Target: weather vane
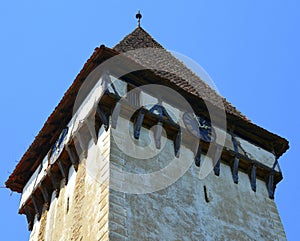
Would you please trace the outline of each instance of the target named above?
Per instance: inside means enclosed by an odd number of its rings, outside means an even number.
[[[141,12],[140,14],[140,9],[136,15],[137,20],[138,18],[138,27],[140,27],[140,21],[142,17]]]

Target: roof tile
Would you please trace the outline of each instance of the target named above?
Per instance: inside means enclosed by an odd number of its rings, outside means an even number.
[[[207,101],[216,106],[220,106],[220,99],[223,103],[221,107],[224,105],[226,112],[234,115],[246,121],[251,121],[230,103],[226,99],[222,97],[197,75],[191,71],[188,67],[169,52],[141,27],[137,27],[133,32],[123,38],[113,49],[124,54],[126,51],[126,56],[131,58],[136,62],[146,68],[150,66],[156,66],[159,68],[151,70],[158,76],[166,79],[187,91]],[[161,50],[150,53],[148,51],[146,56],[143,51],[131,51],[144,48],[155,48]],[[173,73],[181,73],[178,75]]]

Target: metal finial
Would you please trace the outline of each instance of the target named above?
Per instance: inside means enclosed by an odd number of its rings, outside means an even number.
[[[140,14],[140,9],[136,15],[137,20],[138,18],[138,27],[140,27],[140,21],[142,17],[141,12]]]

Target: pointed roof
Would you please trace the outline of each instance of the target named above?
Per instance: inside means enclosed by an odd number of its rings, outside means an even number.
[[[112,57],[124,52],[141,48],[156,48],[165,52],[161,55],[155,55],[158,53],[153,53],[152,59],[160,68],[166,71],[156,70],[151,70],[156,76],[173,86],[184,91],[195,98],[197,102],[201,98],[209,100],[213,104],[219,105],[213,101],[220,99],[219,95],[195,74],[181,62],[166,50],[156,41],[142,28],[138,27],[112,49],[102,45],[94,51],[92,55],[87,61],[57,106],[51,114],[34,140],[22,157],[20,161],[6,182],[6,187],[10,188],[12,191],[21,192],[31,176],[55,142],[63,129],[72,118],[72,111],[76,97],[81,86],[87,77],[98,65]],[[248,133],[252,133],[259,138],[259,143],[268,150],[270,147],[269,142],[274,144],[275,153],[277,157],[281,156],[289,147],[287,140],[252,123],[224,98],[222,98],[228,118],[234,121],[240,130]],[[126,56],[134,62],[148,67],[149,59],[142,54],[136,54],[133,56]],[[182,75],[171,74],[175,71]]]
[[[158,66],[160,70],[164,70],[166,71],[153,70],[154,73],[159,76],[167,79],[181,88],[203,99],[208,101],[218,107],[218,101],[222,100],[227,113],[232,114],[242,119],[251,122],[248,118],[239,111],[230,103],[226,99],[222,97],[190,69],[183,63],[171,54],[148,33],[141,27],[137,27],[135,30],[123,38],[113,49],[121,53],[144,48],[157,48],[162,50],[161,55],[149,56],[150,53],[147,52],[147,55],[138,52],[133,53],[132,59],[143,66],[149,66],[149,61],[155,61],[155,63],[150,63],[150,66]],[[180,73],[180,76],[173,74],[175,69],[177,73]]]
[[[142,27],[137,27],[135,30],[123,38],[113,49],[119,52],[125,52],[136,49],[143,48],[157,48],[164,49],[162,45],[160,45],[157,41],[153,39],[151,35],[145,31]]]

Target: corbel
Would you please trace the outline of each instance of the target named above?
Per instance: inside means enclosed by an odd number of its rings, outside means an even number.
[[[57,173],[55,173],[50,169],[47,174],[48,174],[48,175],[50,178],[52,184],[55,191],[55,196],[57,197],[59,196],[60,188],[60,183],[61,179]]]
[[[64,164],[62,160],[58,159],[60,160],[57,160],[57,163],[60,170],[61,174],[64,179],[65,184],[66,186],[68,182],[68,178],[69,168],[66,164]]]
[[[278,158],[276,154],[275,153],[274,146],[273,148],[273,153],[275,157],[275,161],[273,165],[268,178],[267,183],[268,194],[270,199],[274,199],[274,196],[276,185],[274,182],[274,171],[276,167],[278,164]]]
[[[251,168],[250,177],[250,181],[251,187],[254,192],[256,192],[256,171],[257,167],[256,164],[253,163]]]
[[[44,201],[44,206],[46,210],[49,210],[50,205],[51,201],[51,191],[44,185],[40,185],[39,188],[41,191]]]
[[[40,220],[42,214],[43,204],[33,193],[31,196],[31,199],[35,210],[36,216],[37,214],[37,219]]]
[[[166,120],[172,123],[172,124],[176,124],[170,116],[165,108],[162,104],[162,100],[160,99],[158,104],[154,105],[149,111],[149,112],[154,114],[155,111],[157,111],[159,116],[159,120],[155,128],[154,134],[155,144],[157,149],[160,149],[161,147],[161,138],[163,126],[163,120]]]
[[[198,167],[200,167],[201,161],[201,151],[202,153],[201,142],[199,138],[199,141],[197,151],[195,158],[195,165]]]
[[[70,145],[66,145],[66,147],[65,147],[67,151],[72,164],[73,165],[76,172],[77,172],[79,163],[79,158],[75,150],[75,154],[74,151],[74,147],[73,147]]]
[[[167,120],[174,124],[177,124],[174,121],[168,113],[164,106],[162,104],[162,100],[159,100],[159,103],[153,106],[149,111],[151,113],[155,113],[153,112],[157,111],[160,118],[161,119]]]
[[[234,159],[232,169],[232,175],[234,183],[238,184],[238,169],[239,165],[238,150],[238,144],[234,134],[232,133],[231,132],[232,141],[234,149],[235,155],[234,154]]]
[[[28,230],[31,231],[32,231],[34,223],[35,212],[34,211],[30,206],[26,205],[25,204],[24,209],[28,225]]]
[[[97,114],[99,115],[101,122],[104,126],[105,131],[108,131],[109,127],[109,115],[108,115],[101,110],[99,106],[97,106]]]
[[[269,175],[267,184],[268,194],[270,199],[274,199],[274,193],[275,189],[274,180],[274,171],[272,170]]]
[[[220,174],[220,165],[222,153],[221,147],[220,146],[216,146],[216,148],[214,152],[215,154],[213,161],[215,162],[214,169],[214,174],[217,176],[221,175]]]
[[[179,129],[177,133],[175,135],[174,142],[173,140],[174,146],[174,153],[177,158],[178,158],[180,153],[181,139],[182,133],[180,129]]]
[[[139,139],[140,133],[140,132],[144,118],[144,116],[145,114],[143,109],[141,108],[139,111],[134,123],[134,137],[135,139]]]

